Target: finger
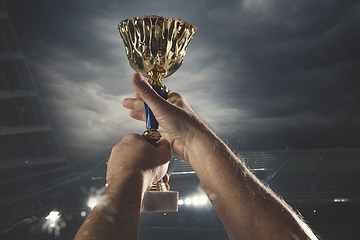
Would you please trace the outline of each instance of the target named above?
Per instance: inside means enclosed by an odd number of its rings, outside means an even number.
[[[169,192],[170,188],[170,185],[168,184],[169,180],[169,175],[166,173],[163,178],[162,178],[164,183],[165,183],[166,188]]]
[[[163,178],[162,178],[164,183],[167,184],[169,181],[169,175],[166,173]]]
[[[145,111],[145,109],[143,101],[140,99],[129,98],[125,98],[122,103],[125,108],[129,109],[133,109],[141,111]]]
[[[141,98],[137,92],[135,92],[135,96],[137,99],[141,99]]]
[[[146,115],[144,111],[140,111],[133,109],[132,109],[129,114],[130,114],[131,117],[137,120],[144,121],[146,120]]]
[[[168,94],[168,101],[178,107],[182,108],[184,106],[185,100],[179,93],[172,91],[171,90]]]
[[[171,146],[169,141],[165,139],[159,139],[161,140],[157,142],[157,147],[163,149],[163,151],[169,151],[171,150]]]
[[[169,103],[166,100],[161,97],[156,93],[145,79],[138,73],[137,73],[133,75],[133,84],[135,89],[138,94],[148,105],[151,108],[156,116],[155,111],[156,112],[161,115],[161,110],[166,111],[166,109],[162,109]]]
[[[179,93],[173,91],[169,91],[168,94],[168,100],[173,103],[174,102],[178,99],[182,97],[181,96]]]
[[[126,98],[122,101],[122,104],[125,108],[129,109],[133,109],[135,104],[134,101],[137,99],[130,98]]]

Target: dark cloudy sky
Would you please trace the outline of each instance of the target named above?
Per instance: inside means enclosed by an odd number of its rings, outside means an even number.
[[[141,133],[145,128],[144,124],[131,119],[121,103],[125,97],[132,97],[134,92],[131,82],[133,71],[128,63],[122,42],[116,26],[121,20],[137,16],[154,15],[179,18],[196,26],[198,30],[188,48],[183,65],[177,72],[163,81],[169,88],[182,94],[199,115],[234,149],[243,150],[256,149],[317,148],[360,147],[359,135],[360,113],[360,1],[342,0],[236,0],[227,1],[185,0],[180,1],[160,0],[147,1],[59,0],[12,0],[6,2],[22,46],[56,132],[69,158],[94,160],[106,157],[110,148],[130,132]]]

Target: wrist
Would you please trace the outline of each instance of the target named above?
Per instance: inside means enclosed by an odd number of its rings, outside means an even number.
[[[106,193],[115,195],[120,194],[124,191],[132,191],[140,193],[142,196],[144,192],[145,192],[147,188],[146,187],[148,183],[148,180],[145,173],[139,170],[129,170],[125,171],[122,171],[108,183],[108,188],[106,192]]]
[[[191,164],[198,159],[203,157],[204,154],[209,151],[209,148],[213,148],[214,144],[216,144],[218,138],[215,134],[205,123],[200,120],[190,128],[186,137],[185,143],[184,154],[186,161]]]
[[[140,213],[142,199],[144,194],[142,190],[143,182],[142,175],[135,172],[126,172],[118,179],[114,179],[110,182],[107,190],[98,203],[90,213],[85,222],[79,231],[76,239],[86,239],[90,236],[94,239],[137,239],[137,229]]]

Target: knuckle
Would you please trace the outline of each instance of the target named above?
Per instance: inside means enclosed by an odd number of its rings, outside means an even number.
[[[126,135],[123,140],[125,143],[131,142],[139,138],[140,135],[139,134],[131,133],[127,135]]]
[[[171,100],[175,100],[182,97],[179,93],[172,91],[171,90],[168,94],[168,99]]]
[[[168,101],[176,106],[181,108],[185,106],[186,105],[186,101],[184,97],[181,95],[175,92],[170,92],[170,94],[168,96]]]
[[[135,140],[140,136],[139,134],[131,133],[127,135],[124,138],[112,148],[111,152],[113,153],[121,151],[121,149],[125,146],[123,145],[127,145]]]
[[[118,143],[114,146],[112,148],[111,153],[117,152],[121,147],[121,143],[120,142]]]

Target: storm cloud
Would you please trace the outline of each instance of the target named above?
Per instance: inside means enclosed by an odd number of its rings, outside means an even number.
[[[133,71],[128,63],[122,42],[117,29],[118,21],[136,16],[155,15],[180,18],[197,26],[197,31],[188,48],[183,65],[176,73],[164,81],[169,88],[182,94],[199,115],[235,150],[251,149],[359,147],[360,99],[359,95],[360,55],[358,44],[360,40],[360,4],[356,1],[325,0],[317,1],[304,0],[292,2],[283,0],[203,1],[70,1],[40,0],[32,1],[18,0],[7,2],[16,30],[52,123],[65,150],[72,158],[97,160],[106,157],[110,148],[130,132],[142,133],[144,124],[131,119],[121,103],[124,98],[133,96],[134,91],[131,82]]]

